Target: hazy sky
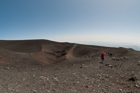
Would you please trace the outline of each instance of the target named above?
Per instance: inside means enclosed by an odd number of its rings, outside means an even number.
[[[69,42],[84,41],[96,41],[119,42],[131,42],[135,43],[140,44],[140,0],[0,0],[0,39],[4,40],[35,39],[47,39],[55,41],[65,41]]]

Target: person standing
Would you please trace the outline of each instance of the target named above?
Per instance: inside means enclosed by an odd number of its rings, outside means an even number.
[[[101,54],[101,59],[104,60],[104,56],[106,55],[103,51]]]

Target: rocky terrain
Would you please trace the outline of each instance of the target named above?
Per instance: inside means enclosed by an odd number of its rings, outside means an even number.
[[[120,47],[120,48],[105,47],[89,45],[84,45],[72,43],[64,43],[56,42],[45,40],[29,40],[7,41],[1,40],[0,43],[0,93],[140,93],[140,52],[132,49],[128,49]],[[105,59],[103,62],[100,58],[100,55],[102,52],[106,53]]]

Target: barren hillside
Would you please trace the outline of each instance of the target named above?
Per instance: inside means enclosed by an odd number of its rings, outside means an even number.
[[[0,40],[0,74],[1,72],[0,79],[0,92],[3,93],[140,93],[140,52],[132,49],[120,48],[105,47],[90,45],[84,45],[73,43],[65,43],[55,42],[47,40],[24,40],[10,41]],[[105,59],[103,62],[100,58],[100,55],[102,52],[106,53]]]

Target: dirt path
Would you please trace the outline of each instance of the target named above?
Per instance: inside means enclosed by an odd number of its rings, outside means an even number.
[[[74,44],[73,46],[68,52],[66,56],[67,59],[72,59],[76,57],[73,56],[73,52],[74,48],[78,45],[76,44]]]

